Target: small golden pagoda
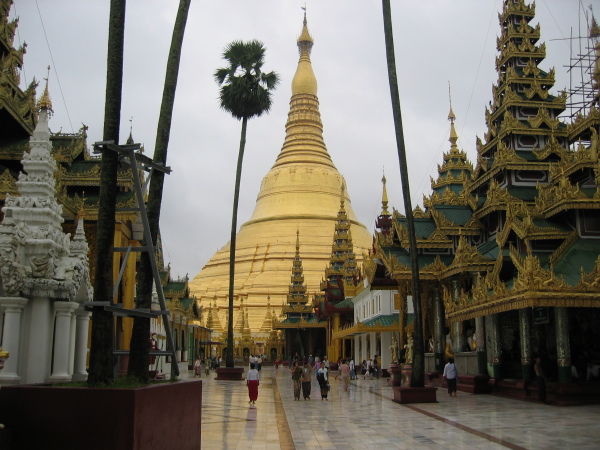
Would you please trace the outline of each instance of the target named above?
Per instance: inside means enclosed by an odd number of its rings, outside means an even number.
[[[296,234],[296,251],[292,266],[291,282],[288,286],[287,305],[282,308],[282,314],[286,315],[282,321],[274,320],[276,329],[282,329],[285,334],[285,353],[286,357],[299,356],[325,356],[327,348],[326,335],[327,322],[319,320],[315,315],[313,305],[309,300],[304,277],[303,264],[300,254],[299,230]]]

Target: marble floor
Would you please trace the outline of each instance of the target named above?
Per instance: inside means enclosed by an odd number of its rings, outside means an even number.
[[[202,449],[360,449],[383,448],[388,449],[443,448],[462,449],[541,449],[600,448],[600,405],[569,407],[562,407],[507,399],[486,395],[473,395],[459,392],[457,397],[449,397],[444,390],[437,390],[438,404],[400,405],[392,401],[392,388],[387,385],[387,380],[359,380],[352,382],[347,392],[342,391],[341,381],[332,379],[328,402],[321,400],[317,383],[313,380],[311,401],[293,401],[291,374],[288,369],[267,367],[262,370],[258,399],[254,408],[249,405],[245,382],[216,381],[212,372],[209,377],[204,376],[202,415]]]

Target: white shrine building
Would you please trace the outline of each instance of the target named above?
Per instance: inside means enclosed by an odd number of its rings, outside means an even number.
[[[46,88],[39,105],[40,110],[36,128],[30,140],[30,151],[25,153],[22,162],[24,171],[16,182],[20,196],[8,196],[3,211],[4,219],[0,226],[0,317],[4,317],[0,324],[1,348],[11,353],[0,375],[0,384],[51,383],[83,380],[87,378],[86,365],[88,333],[90,313],[84,310],[82,303],[93,300],[89,274],[88,245],[84,234],[82,218],[73,239],[62,231],[62,206],[57,203],[54,176],[57,166],[52,154],[48,121],[52,111]]]

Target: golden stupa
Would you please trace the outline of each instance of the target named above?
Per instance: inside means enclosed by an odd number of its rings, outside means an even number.
[[[297,42],[300,54],[298,67],[292,82],[292,93],[284,143],[273,167],[263,179],[254,211],[250,219],[240,227],[237,237],[235,276],[234,325],[240,321],[240,309],[247,312],[246,321],[252,332],[259,332],[267,314],[269,297],[277,315],[287,298],[296,248],[296,235],[298,230],[307,292],[311,296],[320,290],[319,286],[331,256],[335,225],[342,195],[345,199],[345,208],[351,224],[351,232],[357,260],[362,262],[362,253],[372,245],[372,234],[357,220],[351,205],[343,177],[335,167],[325,145],[317,95],[317,82],[309,59],[313,41],[308,31],[305,15],[302,32]],[[229,261],[229,243],[218,251],[189,284],[191,292],[203,306],[218,305],[211,310],[226,322],[228,299]]]

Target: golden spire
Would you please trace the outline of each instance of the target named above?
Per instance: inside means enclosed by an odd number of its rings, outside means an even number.
[[[298,68],[292,82],[292,95],[299,94],[306,94],[317,95],[317,85],[316,78],[312,69],[310,58],[310,54],[314,43],[307,28],[306,9],[304,6],[304,18],[302,31],[297,41],[300,57]]]
[[[451,151],[456,149],[457,148],[457,144],[458,136],[455,129],[454,122],[456,118],[455,114],[453,112],[451,103],[451,99],[450,82],[448,82],[449,86],[449,93],[450,109],[448,117],[448,119],[451,123],[451,128],[449,141],[451,144]]]
[[[286,127],[286,135],[283,145],[272,170],[284,166],[301,164],[306,165],[313,164],[318,168],[325,166],[336,170],[323,139],[323,126],[320,115],[317,94],[317,81],[312,68],[310,57],[313,41],[309,33],[305,16],[302,32],[298,40],[298,45],[300,56],[297,69],[292,82],[292,94]]]
[[[384,173],[381,181],[382,181],[383,186],[382,201],[382,211],[380,215],[383,216],[390,216],[390,214],[388,210],[388,198],[386,186],[386,178]]]
[[[48,76],[44,80],[46,81],[45,88],[41,97],[37,103],[37,110],[39,111],[43,109],[47,111],[49,118],[53,112],[51,99],[49,94],[48,85],[49,74],[50,70],[50,66],[47,67],[48,72]]]

